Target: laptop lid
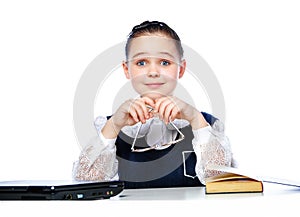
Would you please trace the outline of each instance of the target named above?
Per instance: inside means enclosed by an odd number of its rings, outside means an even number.
[[[120,181],[99,182],[89,181],[74,181],[38,180],[33,181],[26,180],[22,181],[4,181],[0,182],[0,200],[86,200],[107,199],[117,195],[123,191],[124,187],[124,182]]]

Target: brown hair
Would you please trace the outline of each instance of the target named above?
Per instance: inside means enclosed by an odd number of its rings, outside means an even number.
[[[133,27],[132,31],[129,33],[126,44],[125,49],[126,60],[127,59],[128,59],[129,48],[131,40],[138,37],[149,34],[158,33],[162,33],[168,37],[175,40],[177,49],[178,49],[181,59],[183,56],[183,50],[180,39],[176,32],[166,24],[162,22],[156,21],[145,21],[140,24]]]

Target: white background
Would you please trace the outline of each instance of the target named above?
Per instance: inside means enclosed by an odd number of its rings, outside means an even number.
[[[133,26],[145,20],[159,20],[165,22],[175,29],[181,38],[182,42],[196,50],[208,63],[217,77],[224,93],[226,106],[226,132],[241,166],[253,170],[267,174],[300,180],[299,137],[300,107],[298,101],[300,89],[299,83],[300,35],[299,25],[300,9],[296,1],[285,0],[279,1],[192,1],[129,1],[17,1],[11,0],[0,2],[0,167],[0,180],[45,178],[62,179],[71,178],[72,163],[78,156],[80,150],[73,127],[73,100],[76,88],[82,74],[89,63],[103,51],[124,40]]]

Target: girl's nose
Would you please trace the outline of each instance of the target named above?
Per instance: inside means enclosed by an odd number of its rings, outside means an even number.
[[[158,77],[160,76],[159,69],[156,65],[157,64],[150,64],[147,74],[148,76],[153,77]]]

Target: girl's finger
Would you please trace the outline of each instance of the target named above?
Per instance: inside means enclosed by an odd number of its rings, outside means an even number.
[[[140,107],[138,108],[142,111],[143,115],[143,119],[145,119],[149,118],[149,114],[148,109],[146,106],[146,105],[143,100],[139,100],[141,99],[135,101],[135,103]]]
[[[169,123],[171,114],[173,110],[174,110],[176,106],[172,103],[170,103],[170,104],[166,106],[164,114],[164,120],[166,124]]]
[[[144,112],[142,108],[142,106],[141,106],[137,103],[135,102],[132,106],[135,111],[137,114],[139,121],[142,121],[140,122],[145,123],[145,119]]]
[[[128,112],[133,119],[136,123],[139,122],[139,118],[138,118],[137,114],[133,108],[130,108]]]
[[[170,115],[170,121],[174,121],[177,116],[180,112],[178,107],[176,105],[172,110],[172,111]]]
[[[166,98],[167,97],[161,97],[163,98],[156,99],[155,102],[155,112],[158,112],[160,105]]]
[[[155,104],[154,100],[148,97],[144,97],[140,98],[146,103],[144,104],[147,104],[151,106],[153,108],[155,108]]]
[[[164,100],[166,101],[161,102],[159,107],[158,110],[159,114],[162,119],[167,120],[167,117],[165,117],[165,110],[168,105],[172,104],[172,102],[168,99]]]

